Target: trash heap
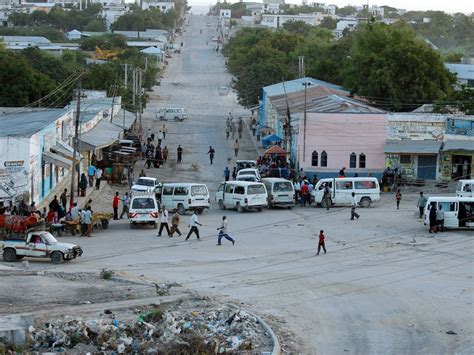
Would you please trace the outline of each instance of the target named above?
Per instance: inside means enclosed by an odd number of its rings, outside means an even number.
[[[244,350],[257,351],[267,349],[270,343],[269,336],[261,326],[256,318],[244,311],[225,307],[221,307],[191,311],[184,311],[181,305],[172,310],[159,308],[134,311],[129,320],[120,320],[118,316],[109,311],[105,311],[102,319],[90,319],[86,320],[76,319],[65,319],[57,320],[30,327],[28,346],[31,351],[66,352],[70,353],[88,351],[98,351],[105,354],[118,353],[154,353],[185,354],[190,352],[197,353],[234,353]]]

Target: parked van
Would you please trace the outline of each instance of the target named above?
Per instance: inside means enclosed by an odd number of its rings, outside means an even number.
[[[474,197],[474,180],[470,179],[472,180],[459,180],[457,185],[456,192],[456,196],[459,197]]]
[[[251,175],[256,177],[258,181],[261,181],[261,177],[258,169],[254,168],[246,168],[239,170],[237,174],[237,177],[244,175]]]
[[[146,192],[141,193],[137,191],[132,196],[130,205],[129,214],[130,227],[133,228],[139,224],[147,224],[152,225],[156,230],[159,216],[159,205],[153,193],[150,194]]]
[[[248,209],[255,209],[260,212],[267,204],[267,192],[264,184],[259,182],[233,181],[228,181],[230,182],[221,183],[215,195],[215,199],[218,204],[220,209],[232,208],[236,208],[238,212],[242,212]]]
[[[361,207],[369,207],[372,202],[380,201],[380,187],[377,178],[371,177],[349,177],[345,178],[327,178],[319,180],[311,194],[313,201],[325,208],[326,208],[326,202],[323,198],[325,189],[324,188],[325,184],[328,184],[331,190],[331,205],[351,204],[352,200],[352,192],[354,192],[358,203]]]
[[[163,121],[173,120],[178,121],[182,121],[187,118],[188,118],[187,110],[183,108],[162,108],[156,112],[156,118]]]
[[[209,190],[205,184],[189,183],[166,183],[162,185],[161,194],[161,205],[166,207],[169,210],[177,209],[179,214],[183,214],[189,210],[196,210],[197,212],[201,212],[205,209],[209,209],[210,205],[210,201]]]
[[[294,204],[295,194],[294,187],[291,181],[285,179],[279,178],[263,178],[262,181],[266,187],[268,199],[268,207],[271,208],[278,206],[291,208]]]
[[[429,197],[424,212],[424,224],[429,226],[429,216],[430,210],[435,205],[437,210],[441,204],[444,211],[444,227],[453,229],[457,228],[468,229],[474,229],[474,197]]]

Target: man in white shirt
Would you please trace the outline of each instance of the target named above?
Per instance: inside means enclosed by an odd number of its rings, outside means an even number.
[[[233,246],[235,244],[235,240],[228,235],[228,222],[226,216],[223,216],[222,218],[222,222],[221,227],[217,228],[218,231],[219,229],[218,239],[218,243],[216,244],[220,247],[222,238],[224,238],[232,242]]]
[[[301,184],[300,184],[299,180],[296,180],[295,185],[294,183],[295,195],[295,202],[298,203],[299,201],[301,188]]]
[[[356,213],[356,209],[358,204],[356,199],[355,194],[356,193],[352,192],[351,213],[351,220],[355,220],[354,219],[355,216],[358,220],[360,216],[360,215]]]
[[[199,223],[199,221],[196,210],[193,213],[193,214],[190,219],[189,225],[190,229],[187,236],[185,240],[188,240],[193,232],[196,234],[198,240],[200,240],[199,231],[198,226],[202,226],[203,225]]]
[[[81,222],[85,227],[85,231],[83,230],[81,236],[85,236],[87,233],[87,237],[91,237],[92,229],[92,212],[90,207],[87,207],[87,209],[83,209],[81,215]]]
[[[168,236],[171,236],[171,233],[168,222],[168,212],[165,206],[163,206],[162,209],[160,217],[160,226],[159,231],[157,237],[161,237],[161,235],[163,228],[165,228],[168,234]]]
[[[73,207],[72,207],[70,212],[72,220],[77,220],[79,216],[79,208],[76,201],[75,203],[74,201]]]
[[[100,189],[100,185],[103,173],[103,172],[101,168],[97,168],[95,172],[96,186],[95,186],[97,190]]]

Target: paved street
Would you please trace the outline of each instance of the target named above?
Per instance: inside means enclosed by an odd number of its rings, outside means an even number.
[[[264,317],[268,314],[287,321],[286,327],[296,334],[300,352],[307,354],[415,354],[452,353],[469,354],[474,352],[473,291],[473,261],[474,241],[472,233],[455,231],[431,236],[415,214],[417,191],[404,193],[400,211],[396,210],[393,194],[384,195],[382,201],[366,209],[360,209],[361,220],[350,221],[350,208],[334,208],[329,211],[312,207],[240,213],[225,210],[230,222],[230,234],[236,238],[235,246],[225,241],[221,247],[216,246],[216,231],[223,214],[215,204],[201,216],[203,240],[184,242],[184,237],[156,237],[156,230],[145,228],[131,230],[126,220],[112,222],[108,230],[98,231],[92,239],[65,237],[59,239],[80,243],[84,250],[83,258],[58,266],[52,265],[47,261],[29,260],[32,269],[63,270],[67,272],[96,272],[105,267],[154,282],[175,281],[190,289],[242,303]],[[146,170],[147,174],[166,182],[206,182],[214,195],[225,166],[234,167],[232,143],[224,136],[225,119],[230,110],[235,116],[249,114],[238,106],[234,95],[219,96],[218,86],[229,85],[231,78],[225,70],[223,56],[215,52],[210,39],[215,33],[215,27],[205,27],[206,16],[194,16],[183,37],[183,52],[171,59],[160,85],[150,94],[153,101],[148,105],[143,122],[145,130],[149,127],[157,134],[161,123],[153,118],[155,110],[163,106],[177,106],[187,108],[192,117],[187,122],[166,122],[169,133],[163,144],[170,149],[170,163],[161,168]],[[255,147],[246,131],[238,158],[255,158]],[[325,230],[328,253],[315,256],[319,229]],[[175,164],[177,144],[184,147],[183,164]],[[216,149],[216,163],[210,166],[207,152],[210,144]],[[104,197],[98,204],[110,207],[112,198]],[[182,218],[181,229],[187,231],[188,215]],[[198,164],[197,172],[191,168],[191,164]],[[107,192],[111,196],[113,191],[106,186]]]

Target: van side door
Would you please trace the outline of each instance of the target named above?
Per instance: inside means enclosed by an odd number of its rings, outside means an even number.
[[[438,210],[440,205],[441,205],[444,211],[444,226],[447,228],[458,228],[459,224],[458,217],[458,211],[459,209],[458,202],[452,201],[448,202],[438,202],[437,206]]]
[[[335,198],[332,202],[339,204],[350,204],[352,200],[352,196],[351,195],[354,190],[353,187],[353,181],[349,180],[336,179],[335,190]]]
[[[225,206],[233,206],[235,205],[234,200],[234,184],[230,183],[231,184],[227,183],[226,185],[225,183],[225,190],[223,198]]]

